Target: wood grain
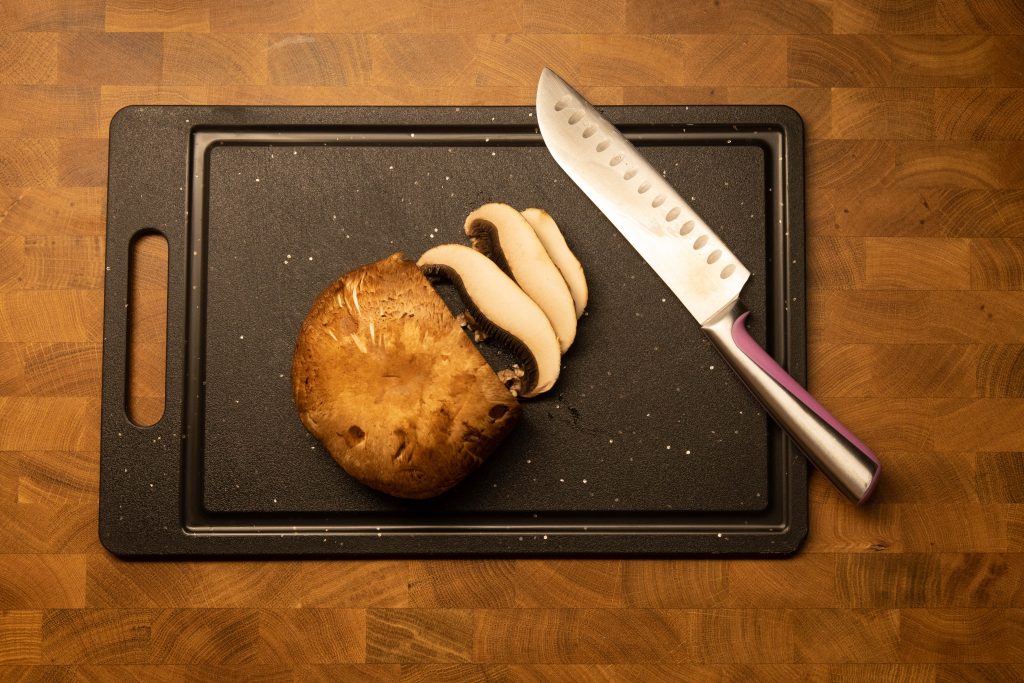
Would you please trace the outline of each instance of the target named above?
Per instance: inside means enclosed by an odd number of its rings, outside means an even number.
[[[935,90],[935,138],[947,140],[1024,140],[1024,124],[1016,114],[1024,105],[1024,89],[943,88]]]
[[[31,503],[54,505],[97,501],[99,476],[95,466],[97,454],[91,451],[71,451],[23,451],[17,461],[17,502],[22,504]]]
[[[839,139],[911,139],[924,140],[931,139],[935,128],[936,95],[934,90],[918,88],[837,88],[831,90],[831,106],[834,114],[831,137]]]
[[[105,3],[104,30],[108,32],[208,32],[210,28],[210,15],[209,0],[109,0]]]
[[[1002,191],[953,188],[938,188],[919,190],[894,190],[886,188],[864,188],[848,187],[843,189],[813,190],[809,199],[810,219],[826,234],[896,237],[901,236],[944,237],[1005,237],[1024,236],[1024,194],[1019,191]]]
[[[50,186],[56,184],[58,173],[58,140],[43,138],[12,138],[0,150],[0,185],[15,186]],[[7,207],[6,212],[15,207],[13,203]]]
[[[971,241],[971,286],[979,289],[1024,290],[1024,239],[976,239]]]
[[[829,344],[820,345],[810,365],[811,386],[819,396],[870,397],[972,397],[978,395],[976,373],[982,348],[976,345],[925,344],[911,347],[895,344]]]
[[[82,555],[49,555],[28,554],[4,556],[5,567],[10,569],[0,580],[0,603],[7,609],[32,608],[72,608],[85,606],[85,583],[86,557]]]
[[[0,84],[24,84],[29,85],[53,83],[57,82],[60,34],[39,32],[2,32],[0,36]]]
[[[979,499],[986,502],[1024,504],[1024,458],[1020,458],[1020,453],[1009,452],[978,453],[975,478]]]
[[[940,31],[952,33],[995,33],[1018,34],[1024,33],[1024,8],[1011,0],[997,0],[981,3],[966,3],[955,0],[937,0]]]
[[[94,86],[57,85],[51,86],[15,86],[0,86],[0,135],[6,138],[16,137],[71,137],[89,136],[99,127],[99,88]]]
[[[260,613],[250,609],[189,609],[179,608],[150,613],[147,661],[163,664],[199,664],[236,665],[256,663],[259,650],[259,627]]]
[[[529,33],[565,33],[574,32],[590,34],[613,33],[622,32],[624,27],[641,33],[645,32],[637,25],[639,21],[638,13],[651,12],[657,7],[651,3],[642,3],[637,6],[632,5],[628,0],[566,0],[562,2],[552,2],[548,0],[525,0],[523,8],[523,18],[524,30]]]
[[[60,39],[59,64],[60,82],[87,85],[133,84],[159,82],[163,57],[162,44],[162,35],[157,33],[84,33],[64,33]]]
[[[38,664],[41,660],[42,622],[42,612],[38,610],[5,610],[0,611],[0,664]]]
[[[263,84],[268,80],[267,53],[268,38],[264,35],[232,34],[168,33],[163,37],[163,56],[160,83],[170,85]]]
[[[975,609],[911,609],[902,611],[901,630],[901,658],[917,661],[952,662],[988,662],[1008,659],[1019,660],[1024,646],[1024,617],[1020,610],[1010,609],[979,610]]]
[[[373,65],[366,37],[357,34],[335,35],[310,34],[306,35],[272,35],[266,48],[269,65],[269,79],[272,84],[315,85],[364,83]]]
[[[829,3],[816,0],[798,0],[786,3],[766,3],[753,0],[735,0],[725,3],[713,0],[702,0],[686,4],[667,2],[649,2],[642,0],[627,0],[628,30],[641,33],[752,34],[808,34],[830,33],[832,29]]]
[[[0,679],[16,681],[341,680],[364,681],[739,681],[1000,681],[1024,679],[1024,325],[1024,7],[1014,0],[768,0],[515,0],[481,3],[464,0],[18,0],[0,3],[0,559]],[[130,104],[528,105],[541,67],[553,66],[598,104],[789,104],[803,116],[807,141],[807,248],[810,387],[883,456],[886,472],[872,505],[852,507],[818,474],[811,475],[810,536],[794,559],[481,560],[122,562],[102,550],[96,533],[107,135],[111,115]],[[165,266],[149,243],[141,253],[135,312],[140,323],[134,395],[156,415],[162,389]]]
[[[937,280],[946,283],[948,289],[968,289],[971,285],[971,273],[970,244],[968,240],[915,238],[864,238],[865,260],[865,286],[874,289],[933,289]]]
[[[729,35],[676,35],[623,35],[605,36],[598,40],[577,39],[576,51],[572,56],[579,82],[590,85],[724,85],[780,87],[786,85],[785,37],[766,35],[745,37]],[[529,71],[532,80],[537,69]]]
[[[386,609],[374,608],[367,611],[365,657],[368,662],[460,662],[471,661],[476,615],[468,609]]]
[[[76,138],[60,140],[58,146],[58,174],[57,183],[62,186],[73,187],[101,187],[105,185],[107,176],[107,151],[105,138]]]
[[[37,235],[63,237],[75,235],[92,235],[102,237],[105,226],[105,191],[100,188],[61,188],[41,186],[0,186],[0,234]],[[53,156],[44,151],[51,164],[56,164],[55,149]],[[97,273],[102,267],[102,263],[94,263]],[[18,141],[5,141],[5,146],[14,145]],[[36,147],[31,154],[37,154],[40,150]]]
[[[155,615],[152,611],[139,609],[123,610],[69,609],[57,609],[44,611],[41,627],[41,662],[49,664],[133,664],[144,663],[148,658],[152,622]]]
[[[912,0],[900,3],[891,3],[884,0],[839,0],[833,5],[832,28],[836,34],[913,34],[934,32],[937,26],[937,10],[935,0]]]
[[[5,3],[0,9],[0,26],[5,31],[32,32],[55,31],[97,31],[103,29],[104,4],[103,0],[36,0],[32,2],[15,2]]]

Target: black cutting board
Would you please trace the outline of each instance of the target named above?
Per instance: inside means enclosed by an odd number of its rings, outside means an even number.
[[[577,554],[788,553],[806,534],[806,471],[803,461],[718,356],[681,304],[550,157],[536,131],[531,108],[391,108],[133,107],[120,111],[111,123],[100,530],[105,546],[122,555],[287,554]],[[434,500],[411,502],[380,495],[349,478],[301,426],[291,401],[289,371],[296,333],[315,295],[341,273],[399,251],[413,259],[435,243],[465,242],[461,227],[466,214],[488,200],[545,208],[556,218],[587,271],[591,301],[554,392],[524,404],[524,420],[484,466],[456,489]],[[788,107],[674,107],[605,108],[753,273],[741,299],[752,310],[751,330],[799,380],[804,369],[802,123]],[[160,422],[146,429],[131,424],[124,411],[126,316],[130,245],[137,235],[157,231],[169,242],[167,408]],[[510,356],[486,344],[480,348],[496,369],[510,364]]]

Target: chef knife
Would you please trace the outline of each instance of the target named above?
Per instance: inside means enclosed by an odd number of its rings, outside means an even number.
[[[738,299],[751,273],[637,149],[580,95],[550,69],[543,70],[538,86],[536,105],[540,133],[554,159],[632,245],[686,307],[729,364],[777,422],[788,432],[808,458],[851,500],[861,503],[868,499],[876,486],[881,468],[877,456],[806,391],[748,333],[745,323],[749,313]]]

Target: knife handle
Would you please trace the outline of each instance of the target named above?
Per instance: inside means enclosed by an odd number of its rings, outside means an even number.
[[[858,504],[865,502],[875,489],[882,467],[875,453],[843,425],[803,387],[784,370],[748,333],[745,324],[749,312],[738,302],[734,307],[708,321],[702,328],[734,370],[777,422],[795,441],[811,462],[831,480],[843,494]]]

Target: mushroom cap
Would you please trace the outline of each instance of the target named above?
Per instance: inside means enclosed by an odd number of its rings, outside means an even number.
[[[524,371],[521,394],[528,399],[552,388],[559,375],[561,356],[558,340],[548,318],[537,304],[489,258],[469,247],[457,244],[445,244],[430,249],[419,258],[418,265],[429,275],[442,276],[452,281],[460,291],[463,301],[473,313],[482,329],[512,349],[522,362]]]
[[[557,224],[547,211],[537,208],[526,208],[521,213],[534,230],[551,259],[565,280],[573,300],[577,319],[583,315],[588,302],[588,287],[583,268],[580,262],[569,248],[563,235]]]
[[[300,330],[292,365],[293,396],[301,421],[349,474],[372,488],[403,498],[427,498],[447,491],[479,466],[513,427],[522,413],[519,405],[468,338],[416,264],[396,255],[362,267],[337,279],[317,297]]]
[[[520,212],[507,204],[488,203],[473,211],[467,218],[464,225],[465,233],[472,238],[474,248],[489,256],[516,281],[526,294],[535,301],[548,318],[558,338],[561,352],[565,353],[575,339],[577,319],[573,299],[566,282],[528,221]]]

